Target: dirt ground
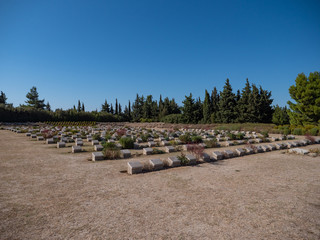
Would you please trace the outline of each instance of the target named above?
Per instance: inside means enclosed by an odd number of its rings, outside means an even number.
[[[32,141],[23,135],[1,130],[0,135],[0,239],[247,239],[320,239],[320,158],[285,154],[281,151],[253,155],[211,163],[206,163],[191,167],[183,167],[130,176],[120,171],[125,169],[127,160],[92,162],[87,161],[90,153],[70,154],[67,149],[57,149],[42,142]]]

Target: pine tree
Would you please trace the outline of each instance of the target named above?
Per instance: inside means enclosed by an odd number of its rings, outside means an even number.
[[[277,104],[274,109],[274,112],[272,116],[272,122],[277,125],[282,125],[289,124],[289,116],[287,112],[287,108],[285,107],[279,107]]]
[[[200,97],[199,97],[195,103],[194,110],[194,118],[193,123],[199,123],[203,118],[203,105],[201,100]]]
[[[220,119],[218,115],[219,113],[219,103],[220,97],[218,92],[217,91],[216,87],[215,86],[213,92],[212,90],[211,99],[211,117],[210,122],[213,123],[221,122],[220,121]]]
[[[26,96],[27,98],[27,102],[26,100],[27,106],[38,109],[44,109],[45,105],[44,103],[44,99],[42,100],[39,99],[39,95],[35,86],[34,86],[30,89],[30,93],[29,91]]]
[[[147,119],[153,118],[152,117],[152,95],[148,95],[146,98],[146,101],[144,102],[143,109],[143,117]]]
[[[50,102],[47,102],[46,107],[46,108],[47,111],[51,111],[51,107],[49,103]]]
[[[303,73],[298,75],[295,81],[295,85],[293,85],[289,88],[289,92],[291,97],[295,102],[288,101],[289,106],[292,111],[289,111],[290,123],[294,125],[313,124],[320,123],[320,72],[311,72],[308,77]]]
[[[255,84],[252,84],[252,90],[249,96],[248,106],[247,108],[248,118],[248,122],[260,122],[262,117],[260,111],[261,108],[260,103],[261,105],[259,89],[257,88]]]
[[[107,101],[106,99],[103,105],[102,103],[102,111],[105,112],[109,113],[110,111],[110,106],[107,102]]]
[[[250,122],[252,117],[250,115],[248,109],[249,103],[249,99],[251,92],[251,87],[247,77],[245,87],[243,88],[240,100],[238,102],[238,115],[239,113],[238,121],[241,122]]]
[[[85,112],[85,107],[83,101],[82,104],[81,111],[84,112]]]
[[[205,90],[205,98],[203,104],[203,119],[204,123],[210,123],[211,116],[212,112],[212,105],[211,101],[210,96],[207,90]]]
[[[260,93],[259,91],[260,98],[260,102],[259,106],[260,106],[259,112],[259,116],[261,117],[259,120],[260,123],[271,123],[272,119],[273,109],[271,105],[273,101],[273,99],[271,99],[271,92],[266,90],[263,90],[261,86],[260,87]]]
[[[185,123],[194,123],[195,118],[194,113],[195,115],[195,100],[193,98],[191,92],[189,96],[185,96],[185,100],[183,102],[183,116],[182,114]]]
[[[128,115],[130,121],[131,118],[131,103],[129,99],[128,108]]]
[[[0,99],[0,104],[6,104],[7,97],[6,96],[4,92],[2,91],[1,90]]]
[[[229,82],[229,79],[227,79],[224,86],[223,90],[220,95],[219,109],[219,113],[221,122],[226,123],[231,123],[236,121],[236,104],[235,95],[232,91],[232,88]]]
[[[135,101],[132,106],[132,119],[135,121],[140,121],[141,118],[143,118],[143,112],[144,98],[143,96],[139,97],[138,93],[135,100]]]

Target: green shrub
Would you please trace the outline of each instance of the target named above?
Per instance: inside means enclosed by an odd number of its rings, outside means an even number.
[[[93,140],[96,140],[101,141],[101,138],[99,134],[94,134],[92,137]]]
[[[125,150],[126,149],[133,149],[134,147],[134,140],[132,138],[128,137],[122,137],[119,141],[119,142]]]
[[[205,141],[206,146],[209,148],[213,148],[218,146],[217,141],[216,139],[212,139],[214,140],[209,140]]]
[[[165,152],[164,151],[159,149],[153,148],[153,150],[152,154],[164,154]]]
[[[315,127],[311,129],[310,130],[310,134],[313,136],[317,136],[319,131],[319,129]]]
[[[293,134],[296,135],[303,135],[303,130],[300,128],[296,128],[293,130]]]
[[[269,137],[269,133],[266,131],[262,131],[261,133],[265,139],[266,138]]]
[[[120,158],[120,152],[119,148],[117,148],[116,144],[112,142],[107,142],[103,144],[103,148],[104,147],[102,152],[106,160],[107,159],[115,159]]]
[[[181,155],[177,157],[180,161],[181,165],[184,166],[188,164],[189,162],[189,161],[186,157],[184,153],[181,153]]]
[[[190,143],[192,141],[189,133],[186,133],[186,134],[179,136],[179,140],[183,143],[185,144],[186,143]]]
[[[193,143],[201,143],[202,141],[202,137],[200,136],[192,136],[191,139]]]
[[[230,133],[227,133],[227,137],[231,138],[229,139],[232,140],[236,140],[236,135],[232,133],[228,132]]]
[[[238,133],[236,137],[238,140],[243,140],[245,135],[244,133]]]

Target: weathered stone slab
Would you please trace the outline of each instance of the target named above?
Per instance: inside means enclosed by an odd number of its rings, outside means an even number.
[[[54,144],[54,139],[52,138],[48,138],[50,139],[46,139],[46,143],[49,144]]]
[[[247,154],[253,154],[254,152],[254,150],[250,147],[246,147],[244,148]]]
[[[82,141],[78,141],[74,143],[76,144],[74,145],[79,146],[83,146],[83,142]]]
[[[167,146],[171,144],[167,141],[165,140],[164,140],[162,141],[161,142],[162,147],[163,146]]]
[[[206,162],[210,162],[211,160],[209,154],[208,154],[204,152],[203,153],[201,157],[202,160]]]
[[[130,150],[126,149],[122,149],[124,150],[120,150],[120,156],[123,158],[130,158],[131,157],[131,153]]]
[[[172,146],[166,146],[165,148],[165,152],[169,153],[174,152],[175,152],[175,148]]]
[[[92,161],[103,160],[104,158],[104,156],[102,152],[92,152]]]
[[[44,139],[44,137],[42,136],[38,136],[37,139],[39,141],[43,141]]]
[[[225,158],[230,158],[234,157],[234,152],[230,150],[227,150],[223,151],[223,153]]]
[[[309,153],[309,150],[298,148],[293,148],[289,150],[289,153],[293,153],[303,155],[305,155]]]
[[[262,145],[260,146],[263,151],[266,152],[270,151],[270,150],[269,146],[265,145]]]
[[[159,159],[150,159],[149,162],[150,166],[152,170],[159,170],[163,169],[164,163]]]
[[[189,163],[187,164],[191,165],[195,165],[196,163],[196,157],[190,154],[187,154],[186,157],[189,161]]]
[[[82,150],[81,146],[72,146],[72,153],[77,153],[82,151]]]
[[[165,162],[167,166],[172,167],[177,167],[181,165],[181,161],[175,156],[171,156],[173,157],[168,157],[168,158]]]
[[[153,149],[151,148],[143,148],[143,155],[151,155],[153,153]]]
[[[128,162],[127,165],[128,166],[127,170],[128,174],[132,174],[130,175],[134,174],[141,173],[143,169],[143,167],[142,163],[141,163],[137,161],[130,161],[132,162]]]
[[[94,150],[97,151],[102,151],[103,150],[103,146],[98,144],[99,145],[94,145]]]
[[[92,140],[91,143],[93,145],[99,145],[99,141],[97,140]]]
[[[214,160],[222,160],[223,158],[223,154],[219,151],[213,151],[212,154]]]
[[[66,144],[65,142],[57,142],[57,148],[63,148],[67,145]]]
[[[241,148],[237,148],[235,151],[238,156],[244,156],[245,154],[245,150]]]
[[[153,147],[157,145],[156,144],[154,141],[149,141],[148,144],[149,147]]]

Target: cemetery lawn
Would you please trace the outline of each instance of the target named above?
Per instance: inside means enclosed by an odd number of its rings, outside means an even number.
[[[88,161],[91,153],[70,154],[71,148],[57,149],[38,141],[29,140],[22,134],[18,134],[8,131],[0,131],[0,239],[273,239],[320,239],[320,158],[285,154],[285,150],[253,155],[194,166],[182,167],[131,176],[120,171],[126,170],[126,163],[134,159],[93,162]],[[303,148],[314,148],[314,145]]]

